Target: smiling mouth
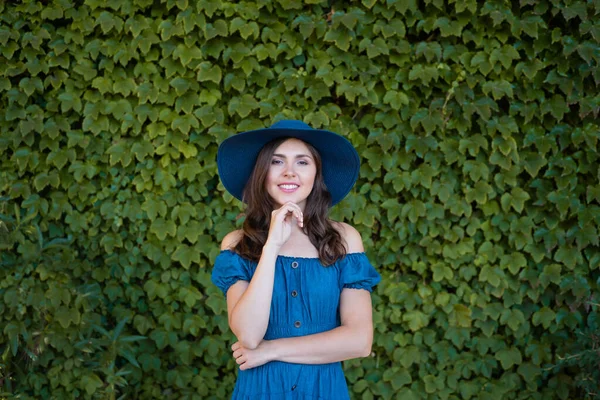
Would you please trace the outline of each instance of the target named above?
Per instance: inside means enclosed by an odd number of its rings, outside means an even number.
[[[299,188],[299,185],[289,184],[285,184],[283,185],[278,185],[278,186],[282,191],[287,192],[292,192]]]

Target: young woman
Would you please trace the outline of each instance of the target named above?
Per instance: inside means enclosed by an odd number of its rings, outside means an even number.
[[[223,240],[212,274],[212,280],[226,295],[230,327],[239,341],[231,346],[239,371],[232,399],[349,399],[348,390],[340,361],[370,355],[373,336],[371,290],[381,279],[367,259],[359,233],[348,224],[335,222],[328,218],[328,209],[343,199],[355,183],[360,165],[357,152],[346,139],[332,132],[313,129],[300,121],[280,121],[269,128],[242,133],[228,138],[220,145],[217,158],[220,177],[226,189],[233,195],[247,204],[243,229],[229,233]]]

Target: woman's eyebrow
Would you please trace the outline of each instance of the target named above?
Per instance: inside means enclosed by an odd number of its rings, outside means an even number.
[[[306,154],[298,154],[294,157],[297,158],[301,158],[305,157],[313,159],[312,158],[310,155]],[[283,154],[276,153],[272,155],[275,156],[283,158],[287,158],[287,156]]]

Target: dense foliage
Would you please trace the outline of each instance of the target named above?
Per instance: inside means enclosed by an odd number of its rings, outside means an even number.
[[[577,397],[578,363],[556,365],[577,340],[577,332],[596,326],[597,311],[585,304],[598,301],[600,200],[598,149],[600,1],[566,0],[451,0],[273,1],[159,0],[0,1],[0,355],[0,390],[9,398],[109,398],[226,399],[235,380],[224,298],[208,279],[222,236],[239,225],[242,205],[225,192],[218,179],[215,159],[218,143],[236,132],[261,127],[281,118],[293,118],[346,135],[364,158],[355,192],[333,209],[333,217],[355,225],[362,233],[369,256],[385,278],[373,295],[376,334],[372,357],[344,363],[354,399],[564,399]]]

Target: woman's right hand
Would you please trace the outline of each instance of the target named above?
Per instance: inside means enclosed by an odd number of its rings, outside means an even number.
[[[287,241],[290,237],[293,223],[295,218],[298,225],[301,229],[303,226],[303,213],[300,207],[296,204],[291,202],[287,202],[280,208],[272,211],[269,232],[266,245],[269,245],[273,247],[278,251]]]

